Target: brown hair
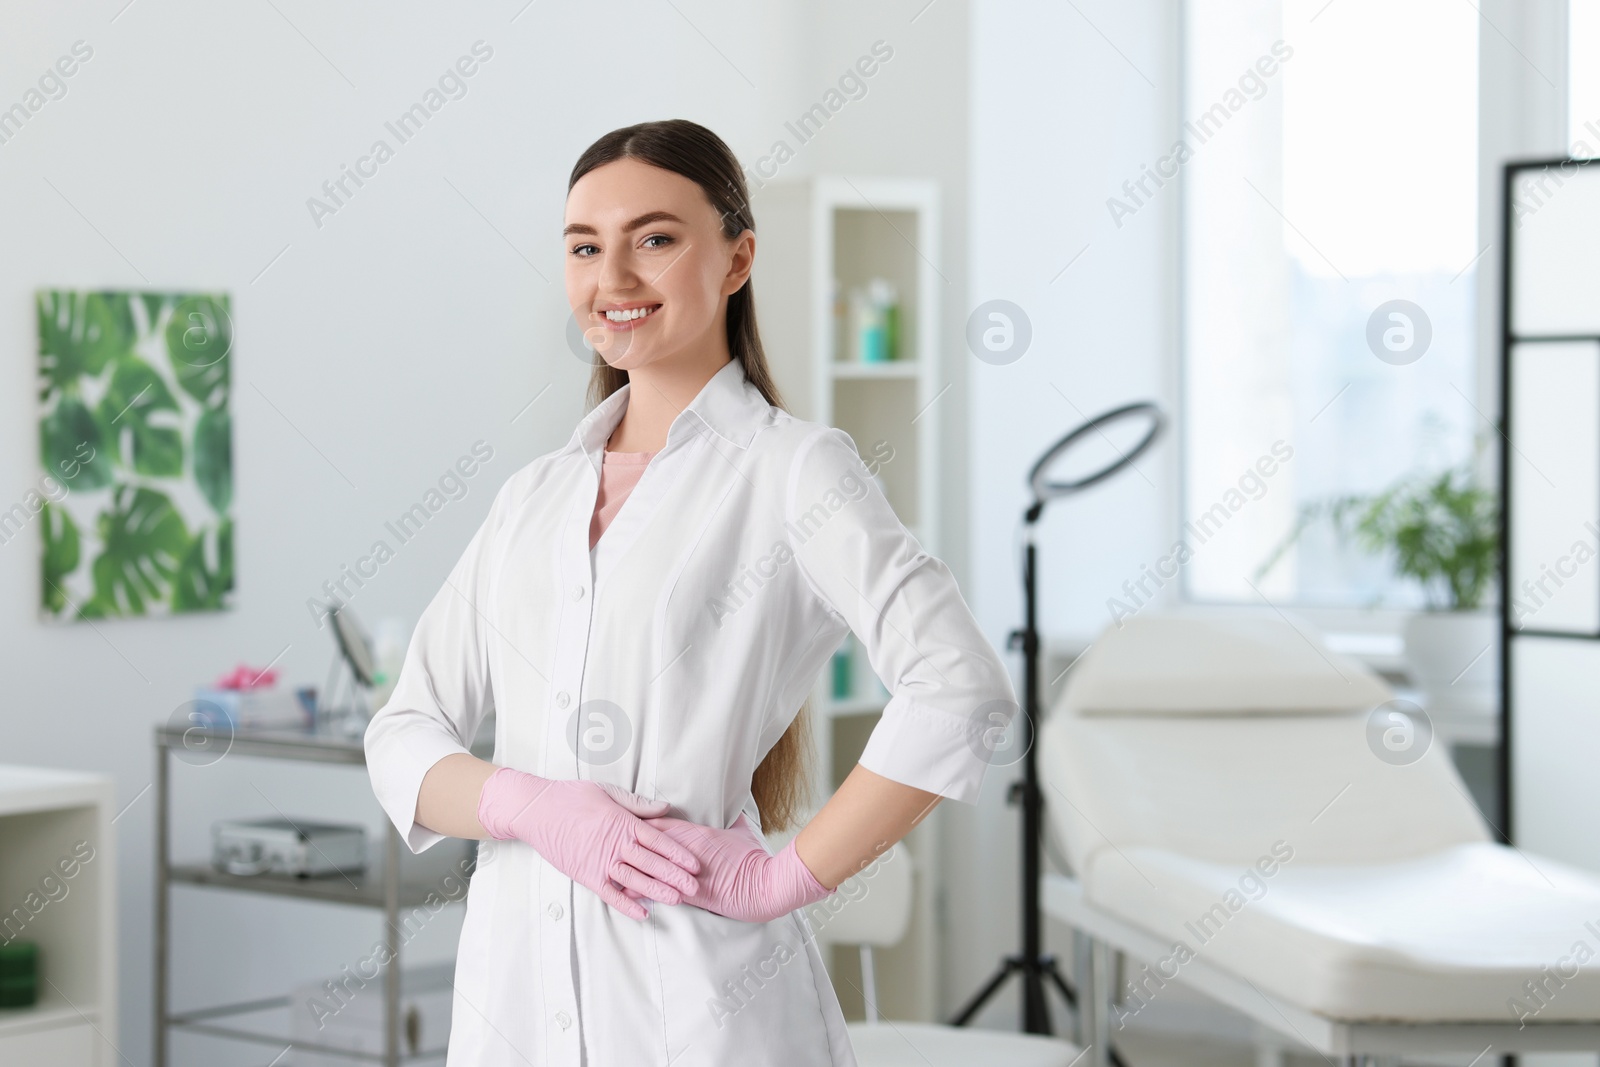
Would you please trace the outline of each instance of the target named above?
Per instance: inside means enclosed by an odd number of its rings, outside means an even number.
[[[598,139],[581,154],[570,175],[569,190],[588,172],[619,159],[632,159],[685,176],[699,184],[722,221],[722,234],[730,240],[755,227],[743,173],[734,154],[714,132],[694,122],[678,119],[647,122],[614,130]],[[809,696],[789,727],[755,770],[751,785],[765,834],[790,830],[809,798],[810,706]],[[731,356],[742,364],[745,375],[771,405],[787,411],[772,377],[757,328],[752,284],[748,281],[728,298],[726,332]],[[598,359],[594,362],[587,397],[591,409],[628,382],[628,373]]]

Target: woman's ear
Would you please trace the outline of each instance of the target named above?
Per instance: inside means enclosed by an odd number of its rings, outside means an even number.
[[[730,263],[722,288],[722,295],[727,296],[732,295],[745,285],[753,267],[755,251],[755,235],[753,230],[746,229],[730,242]]]

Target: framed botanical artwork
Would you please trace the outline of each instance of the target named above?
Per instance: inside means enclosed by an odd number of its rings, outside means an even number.
[[[231,608],[234,594],[232,438],[230,408],[233,331],[228,294],[151,292],[42,290],[36,294],[39,347],[40,453],[46,497],[37,508],[42,544],[40,614],[50,620],[156,616]]]

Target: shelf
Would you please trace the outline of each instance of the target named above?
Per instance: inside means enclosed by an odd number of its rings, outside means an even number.
[[[25,939],[38,947],[38,1001],[30,1007],[0,1008],[0,1063],[46,1062],[63,1067],[82,1067],[99,1062],[92,1032],[114,1048],[117,1038],[116,929],[116,837],[110,818],[115,796],[113,780],[100,774],[0,765],[0,908],[16,907],[1,935]],[[20,903],[35,895],[49,895],[47,906],[22,908]],[[60,893],[47,893],[41,879],[51,882]]]
[[[0,764],[0,816],[47,812],[65,809],[92,808],[97,805],[111,803],[110,792],[103,779],[88,773]]]
[[[843,430],[853,442],[896,514],[926,554],[939,555],[941,502],[945,472],[939,458],[944,435],[940,397],[949,387],[941,368],[964,372],[962,345],[942,327],[948,281],[936,265],[941,259],[939,186],[927,179],[822,175],[764,183],[751,194],[766,242],[753,270],[758,288],[767,295],[762,312],[768,357],[784,396],[795,398],[795,416]],[[828,798],[853,768],[892,697],[881,689],[866,656],[856,655],[852,694],[834,700],[831,669],[820,669],[809,698],[814,717],[811,795]],[[890,1018],[931,1020],[937,1017],[939,955],[932,878],[920,879],[910,927],[903,941],[878,953],[881,1006]],[[873,278],[888,279],[899,302],[897,359],[869,362],[858,360],[849,311],[851,289],[868,286]],[[918,860],[933,872],[942,869],[935,829],[942,815],[937,809],[918,829]],[[823,956],[841,988],[854,981],[854,959],[843,950]]]
[[[42,985],[39,1001],[34,1005],[24,1008],[0,1008],[0,1038],[42,1030],[48,1030],[71,1025],[81,1025],[86,1021],[92,1024],[98,1021],[98,1010],[94,1004],[81,1004],[76,1008],[63,996],[47,985]]]
[[[867,362],[852,360],[835,360],[828,365],[835,378],[852,379],[902,379],[915,382],[920,376],[920,368],[914,359]]]
[[[215,1020],[235,1020],[250,1016],[261,1016],[268,1013],[281,1014],[293,1005],[288,995],[186,1011],[168,1015],[166,1022],[171,1028],[209,1037],[249,1042],[310,1052],[321,1052],[341,1062],[358,1063],[381,1063],[385,1060],[381,1053],[362,1053],[336,1047],[280,1036],[287,1028],[285,1020],[277,1019],[271,1027],[255,1028],[221,1024]],[[399,1058],[402,1063],[443,1060],[447,1050],[442,1048],[401,1053]]]
[[[353,736],[322,727],[222,730],[166,724],[155,727],[156,744],[163,749],[180,750],[214,742],[224,755],[239,755],[355,765],[366,764],[362,734]],[[487,719],[470,749],[474,755],[487,759],[494,752],[493,719]]]
[[[365,767],[364,733],[324,727],[220,729],[160,725],[153,730],[158,759],[157,947],[154,992],[155,1064],[170,1063],[170,1034],[180,1033],[273,1046],[281,1051],[273,1063],[281,1062],[286,1045],[352,1063],[395,1063],[381,1052],[359,1053],[284,1038],[281,1025],[275,1032],[261,1032],[229,1024],[231,1017],[288,1007],[290,1000],[280,997],[174,1013],[168,1011],[170,930],[174,885],[254,894],[318,904],[339,904],[373,910],[386,920],[392,944],[413,923],[414,909],[439,910],[444,904],[464,902],[474,852],[468,842],[458,842],[462,850],[442,845],[427,850],[428,860],[411,854],[391,824],[386,826],[381,840],[367,842],[367,866],[361,871],[301,878],[278,874],[238,875],[214,868],[209,861],[172,863],[169,816],[173,764],[186,762],[185,755],[203,754],[209,764],[229,755],[291,760],[328,766]],[[468,749],[482,758],[493,758],[495,719],[488,716]],[[399,1054],[399,1063],[440,1062],[444,1049]],[[395,893],[393,916],[387,893]]]
[[[313,901],[354,905],[382,909],[385,905],[382,866],[370,866],[364,871],[346,875],[332,874],[301,878],[275,874],[237,875],[219,870],[206,863],[174,864],[168,871],[171,883],[250,892]],[[401,908],[426,904],[430,894],[439,894],[438,888],[430,884],[401,882],[399,900]]]

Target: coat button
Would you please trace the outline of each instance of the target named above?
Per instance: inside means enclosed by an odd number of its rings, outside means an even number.
[[[559,707],[564,709],[570,704],[570,698],[567,691],[559,691],[556,697],[556,702]]]
[[[580,584],[573,587],[572,596],[575,601],[582,600],[585,595],[586,591],[584,586]]]
[[[562,1029],[568,1028],[572,1021],[569,1015],[563,1011],[558,1011],[555,1015],[555,1019]]]
[[[563,914],[563,910],[560,904],[552,902],[548,907],[547,911],[552,919],[557,920],[561,919]]]

